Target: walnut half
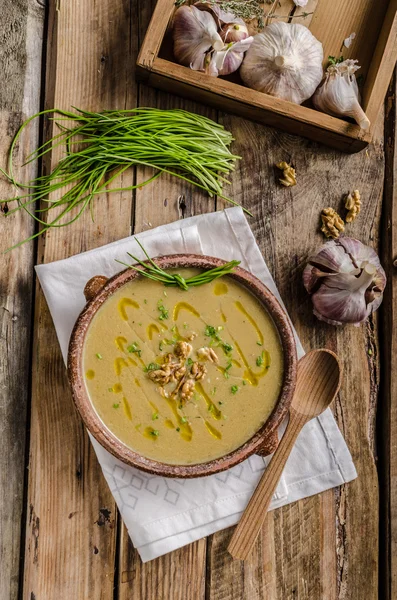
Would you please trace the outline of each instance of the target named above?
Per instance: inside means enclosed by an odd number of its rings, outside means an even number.
[[[358,215],[361,209],[361,203],[360,194],[359,190],[354,190],[353,192],[348,194],[345,201],[345,207],[348,211],[347,215],[345,219],[346,223],[352,222]]]
[[[296,185],[297,181],[296,180],[296,171],[291,165],[284,161],[283,161],[275,165],[277,168],[283,171],[283,176],[279,180],[280,184],[286,187],[290,187]]]
[[[181,400],[184,401],[190,400],[193,395],[194,391],[195,381],[192,379],[187,379],[183,384],[181,388]]]
[[[327,237],[338,238],[340,234],[345,229],[343,220],[337,212],[333,208],[329,207],[322,210],[321,216],[322,224],[321,230],[325,235]]]
[[[197,350],[197,355],[199,359],[205,360],[209,360],[214,363],[216,364],[220,361],[219,360],[217,355],[213,349],[209,347],[202,347]]]
[[[191,368],[191,375],[197,380],[199,380],[206,376],[207,371],[206,366],[197,362],[194,362]]]
[[[181,359],[185,359],[189,356],[192,351],[192,345],[187,343],[183,341],[179,341],[175,344],[174,351],[175,356]]]

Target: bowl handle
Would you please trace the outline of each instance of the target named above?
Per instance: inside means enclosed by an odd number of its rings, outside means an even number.
[[[87,302],[91,301],[99,292],[104,286],[108,280],[107,276],[98,275],[91,278],[87,283],[84,289],[84,294]]]
[[[267,437],[262,446],[255,452],[260,456],[265,457],[273,453],[277,449],[279,442],[277,428]]]

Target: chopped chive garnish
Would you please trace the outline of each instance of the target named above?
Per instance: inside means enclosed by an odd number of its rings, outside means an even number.
[[[222,345],[222,347],[224,351],[226,354],[230,354],[232,352],[233,348],[229,343],[225,342],[223,342]]]
[[[147,299],[144,299],[144,304],[147,304],[148,300],[147,302]]]
[[[153,421],[158,419],[159,418],[159,414],[156,412],[152,414],[152,419]]]
[[[114,391],[112,387],[108,388],[109,393],[110,392],[113,392]]]
[[[178,426],[176,429],[177,432],[180,432],[180,428]]]
[[[189,420],[185,417],[182,417],[181,419],[181,423],[185,423]]]
[[[231,388],[231,390],[232,394],[236,394],[239,389],[237,385],[233,385]]]
[[[150,430],[150,435],[154,436],[155,437],[159,436],[159,431],[157,430],[152,430],[151,432]]]
[[[211,325],[207,325],[204,332],[204,335],[211,338],[210,346],[218,346],[222,348],[226,355],[228,355],[232,352],[233,348],[231,344],[224,341],[220,336],[218,332],[223,330],[222,325],[216,328]]]
[[[219,405],[223,405],[223,402],[221,401],[218,402]]]
[[[101,360],[103,359],[102,355],[100,353],[96,353],[96,357]]]
[[[211,393],[213,394],[211,395],[215,395],[216,391],[218,390],[216,389],[218,388],[214,387]]]
[[[141,356],[141,352],[142,352],[139,348],[139,346],[137,342],[135,342],[133,343],[127,347],[127,351],[130,353],[136,353],[140,358]]]
[[[193,365],[193,361],[194,362],[190,357],[187,359],[187,365],[189,366]]]
[[[256,342],[258,346],[263,346],[263,344],[259,341]]]
[[[259,367],[263,365],[265,361],[265,359],[268,364],[265,367],[267,370],[270,366],[270,357],[269,353],[265,350],[263,350],[260,356],[257,357],[256,361],[256,365]]]
[[[169,318],[169,312],[164,306],[162,301],[160,300],[159,299],[157,306],[158,309],[160,313],[159,318],[160,321],[164,320]]]
[[[144,372],[149,372],[155,370],[160,369],[160,365],[159,365],[156,363],[150,363],[144,368]]]
[[[120,404],[118,403],[114,403],[113,406],[113,408],[117,409],[118,407],[119,409]]]

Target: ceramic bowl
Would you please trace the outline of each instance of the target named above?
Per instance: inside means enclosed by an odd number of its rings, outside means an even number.
[[[295,388],[297,365],[296,347],[292,328],[287,315],[274,295],[260,280],[245,270],[239,267],[229,276],[250,291],[265,308],[271,316],[279,333],[284,355],[284,367],[283,382],[278,400],[270,416],[263,426],[248,440],[240,447],[217,459],[195,465],[172,465],[153,460],[134,451],[118,439],[105,425],[95,411],[86,389],[83,370],[83,351],[84,341],[93,318],[100,307],[113,293],[128,282],[135,280],[138,286],[141,276],[134,270],[128,269],[109,279],[103,276],[96,276],[87,283],[84,291],[87,303],[77,320],[70,341],[68,357],[68,375],[75,404],[88,430],[100,444],[121,461],[144,471],[161,476],[185,478],[207,476],[230,468],[254,454],[265,456],[273,452],[278,445],[278,427],[288,412]],[[226,263],[214,257],[186,254],[165,256],[154,260],[164,269],[189,267],[203,269],[210,269]]]

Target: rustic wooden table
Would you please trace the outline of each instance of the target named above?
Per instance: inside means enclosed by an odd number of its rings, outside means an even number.
[[[0,27],[0,124],[0,160],[3,167],[10,141],[21,121],[42,106],[68,108],[72,105],[90,109],[129,108],[134,106],[181,107],[216,118],[235,134],[235,151],[244,157],[232,180],[232,197],[254,212],[250,224],[306,349],[325,346],[340,353],[345,369],[344,384],[333,411],[349,446],[360,476],[352,483],[272,512],[267,520],[266,545],[259,539],[249,563],[233,562],[225,550],[233,530],[225,530],[143,566],[128,538],[83,427],[74,410],[53,325],[41,290],[35,281],[33,265],[63,258],[160,224],[223,207],[188,186],[164,176],[133,194],[104,195],[96,201],[94,224],[88,214],[70,228],[59,229],[2,257],[0,319],[0,440],[0,598],[35,600],[205,600],[302,600],[389,599],[397,597],[397,483],[397,348],[396,325],[393,321],[397,290],[393,262],[397,254],[397,211],[394,188],[396,99],[394,81],[388,92],[384,117],[376,125],[376,142],[359,154],[348,156],[307,141],[135,84],[134,64],[155,0],[51,0],[46,12],[45,0],[3,0]],[[309,253],[323,241],[318,231],[319,211],[326,205],[336,206],[344,193],[358,187],[363,197],[363,211],[348,232],[379,249],[390,281],[382,309],[362,327],[336,328],[316,322],[301,282],[302,268]],[[34,232],[29,216],[21,213],[1,222],[2,249]],[[299,184],[290,190],[278,186],[273,164],[280,160],[291,160],[297,168]],[[15,153],[20,162],[46,133],[36,125],[25,134]],[[124,176],[124,182],[146,178],[143,168]],[[9,197],[14,191],[0,179],[1,198]],[[24,177],[34,176],[36,165],[24,171]]]

